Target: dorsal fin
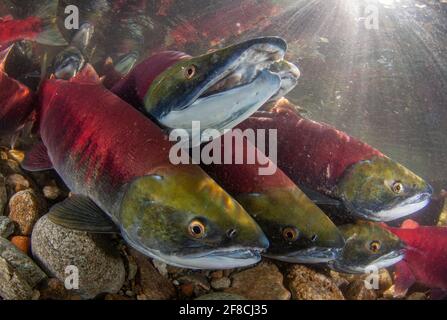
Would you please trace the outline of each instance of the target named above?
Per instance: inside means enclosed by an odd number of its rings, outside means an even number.
[[[44,144],[41,142],[33,146],[33,148],[25,154],[25,158],[21,164],[24,169],[28,171],[40,171],[49,170],[53,168],[53,166],[47,152],[47,149]]]
[[[75,76],[71,79],[69,80],[70,82],[81,83],[97,84],[101,84],[101,81],[99,76],[91,64],[87,63],[81,71]]]

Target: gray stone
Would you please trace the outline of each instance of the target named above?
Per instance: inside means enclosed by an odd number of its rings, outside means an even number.
[[[84,299],[88,299],[93,298],[102,293],[117,293],[121,288],[125,280],[125,269],[123,261],[119,254],[117,248],[111,245],[111,239],[109,235],[93,234],[71,230],[57,225],[50,221],[47,215],[37,221],[32,234],[32,251],[35,259],[50,275],[59,279],[60,281],[65,282],[67,276],[71,275],[73,271],[66,273],[66,268],[70,266],[76,267],[79,272],[79,289],[72,291],[76,294],[78,294]]]
[[[7,300],[30,300],[33,296],[33,290],[20,273],[17,272],[4,258],[0,257],[0,298]]]
[[[0,256],[8,262],[8,264],[20,273],[21,275],[32,288],[36,286],[39,282],[46,278],[45,273],[35,264],[31,258],[21,251],[9,241],[3,238],[0,238]]]
[[[231,276],[232,284],[230,288],[225,290],[225,292],[242,296],[250,300],[289,300],[291,296],[290,292],[283,286],[283,276],[275,265],[269,262],[262,262],[254,267],[234,274]]]
[[[211,282],[211,287],[216,290],[220,290],[224,289],[229,288],[231,284],[231,280],[227,277],[223,277],[218,279],[213,279]]]
[[[0,216],[4,214],[5,209],[8,199],[7,194],[5,177],[0,173]]]
[[[0,216],[0,237],[5,238],[7,238],[13,234],[14,232],[15,227],[14,224],[8,217],[4,216]]]

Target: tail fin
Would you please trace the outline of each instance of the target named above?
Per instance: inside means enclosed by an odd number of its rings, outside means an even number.
[[[68,44],[58,28],[57,23],[58,0],[41,0],[37,6],[37,11],[33,14],[43,20],[42,30],[37,37],[36,41],[41,44],[53,46],[64,46]]]

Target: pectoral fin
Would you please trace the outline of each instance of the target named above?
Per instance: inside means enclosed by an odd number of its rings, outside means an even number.
[[[25,158],[21,165],[25,170],[30,171],[40,171],[49,170],[53,168],[51,161],[49,158],[46,147],[43,143],[38,143],[28,152],[26,153]]]
[[[397,297],[404,297],[406,294],[408,290],[415,282],[415,278],[412,272],[405,261],[402,261],[395,265],[395,287],[394,296]]]
[[[338,199],[331,198],[317,191],[311,189],[307,187],[300,185],[299,188],[317,205],[326,205],[331,206],[338,207],[342,205],[341,201],[337,200]]]
[[[62,202],[53,206],[48,214],[48,218],[54,223],[73,230],[90,232],[91,233],[119,233],[118,229],[107,214],[100,209],[90,198],[79,195],[74,195]]]

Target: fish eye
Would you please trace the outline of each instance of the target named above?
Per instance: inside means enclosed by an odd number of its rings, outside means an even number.
[[[371,241],[369,245],[369,248],[371,252],[376,253],[380,250],[381,246],[380,242],[375,240],[376,241]]]
[[[295,241],[298,239],[299,235],[299,231],[294,227],[285,227],[282,232],[282,234],[285,240],[290,242]]]
[[[391,188],[394,193],[399,194],[403,192],[404,188],[403,184],[400,182],[394,182],[391,187]]]
[[[198,220],[195,220],[191,221],[188,227],[188,231],[191,236],[196,239],[200,239],[204,237],[206,229],[204,224],[200,221]]]
[[[193,78],[195,76],[196,72],[196,66],[194,65],[189,65],[189,66],[185,68],[184,72],[185,78],[189,80]]]
[[[237,233],[237,230],[233,228],[231,229],[229,229],[226,234],[227,234],[227,237],[230,238],[230,239],[235,237]]]

